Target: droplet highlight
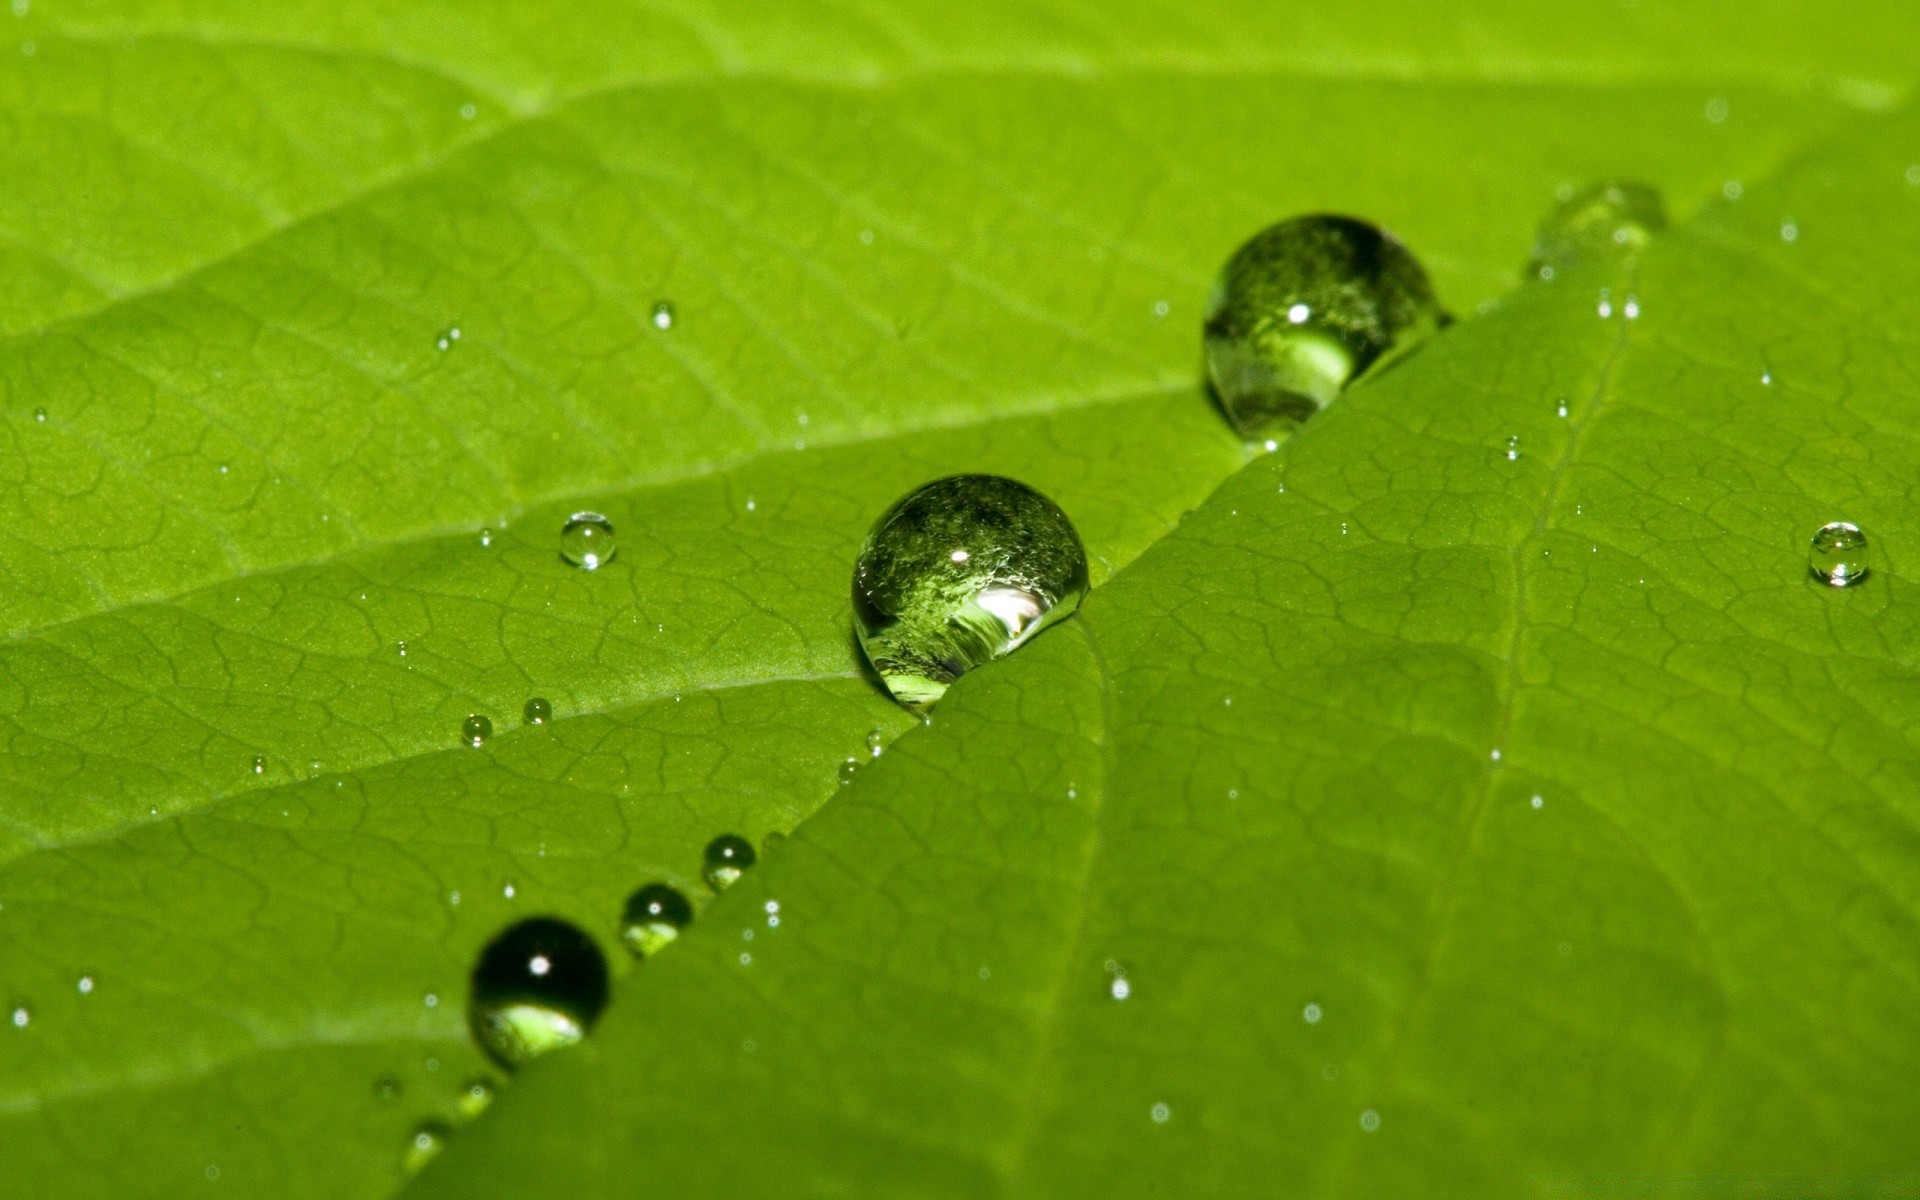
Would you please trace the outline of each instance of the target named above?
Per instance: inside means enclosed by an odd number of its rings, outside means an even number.
[[[692,906],[683,893],[666,883],[652,883],[638,889],[627,899],[622,922],[622,940],[636,957],[645,957],[656,953],[672,942],[693,919]]]
[[[605,516],[595,512],[584,511],[574,513],[563,526],[561,533],[561,553],[564,560],[572,565],[588,571],[596,570],[612,560],[617,550],[613,525]]]
[[[1844,522],[1832,522],[1821,527],[1812,537],[1809,550],[1809,572],[1815,580],[1836,588],[1847,588],[1865,581],[1870,573],[1868,538],[1857,526]]]
[[[714,890],[719,891],[731,886],[756,862],[757,856],[751,844],[737,835],[727,834],[715,838],[707,846],[704,853],[704,878]]]
[[[475,1077],[465,1084],[456,1098],[456,1108],[462,1118],[470,1120],[478,1116],[488,1108],[496,1096],[496,1088],[491,1081],[483,1077]]]
[[[409,1138],[402,1156],[402,1169],[405,1174],[411,1175],[420,1171],[445,1148],[450,1132],[447,1127],[437,1122],[427,1122],[416,1128]]]
[[[676,317],[676,309],[672,302],[667,300],[661,300],[655,303],[651,311],[651,321],[655,328],[664,331],[669,330],[673,327]]]
[[[1254,236],[1230,257],[1213,289],[1203,326],[1208,377],[1219,401],[1236,430],[1253,442],[1292,428],[1328,405],[1348,384],[1374,366],[1406,353],[1448,322],[1421,264],[1398,240],[1372,224],[1345,216],[1313,215],[1283,221]]]
[[[865,655],[894,699],[916,711],[933,704],[962,673],[1018,648],[1045,627],[1073,613],[1088,588],[1088,563],[1082,542],[1067,516],[1047,497],[1017,481],[987,474],[946,477],[918,488],[890,508],[870,530],[855,565],[852,588],[856,630]]]
[[[1564,200],[1551,211],[1537,229],[1529,271],[1545,280],[1585,263],[1608,260],[1640,251],[1655,235],[1668,227],[1662,194],[1649,184],[1626,180],[1606,180],[1593,184]]]
[[[511,1071],[545,1053],[581,1041],[604,1007],[609,994],[606,961],[592,939],[578,928],[557,918],[538,917],[520,921],[496,937],[483,951],[473,973],[469,1019],[478,1044],[501,1066]]]

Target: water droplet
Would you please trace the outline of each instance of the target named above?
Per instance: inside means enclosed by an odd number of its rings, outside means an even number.
[[[738,880],[745,870],[753,866],[757,858],[752,846],[744,839],[732,833],[715,837],[707,846],[704,853],[705,866],[704,878],[716,891],[723,890]]]
[[[510,900],[516,897],[516,888],[513,883],[509,882],[503,885],[502,892],[503,897]]]
[[[430,1009],[434,1009],[438,1007],[440,999],[437,993],[429,991],[423,996],[423,1003],[426,1008]]]
[[[1380,1126],[1380,1117],[1376,1110],[1368,1109],[1361,1114],[1359,1120],[1360,1128],[1364,1131],[1369,1133],[1377,1131]]]
[[[482,1077],[475,1077],[464,1085],[457,1097],[456,1104],[457,1110],[462,1117],[470,1120],[480,1115],[492,1102],[496,1095],[496,1088],[489,1079]]]
[[[1832,522],[1821,527],[1812,537],[1809,552],[1809,571],[1816,580],[1837,588],[1851,587],[1862,582],[1870,575],[1868,538],[1857,526],[1844,522]]]
[[[1704,114],[1707,121],[1714,124],[1724,123],[1728,117],[1730,109],[1729,103],[1724,97],[1715,97],[1708,100],[1704,107]]]
[[[1023,484],[997,476],[967,475],[944,478],[916,489],[889,509],[868,533],[853,572],[853,601],[858,637],[869,660],[896,701],[916,711],[934,703],[960,674],[1020,646],[1037,632],[1074,611],[1089,586],[1085,550],[1069,519],[1051,500]]]
[[[1155,1103],[1150,1110],[1150,1117],[1155,1124],[1165,1124],[1170,1118],[1170,1107],[1164,1103]]]
[[[1285,220],[1257,234],[1235,252],[1223,269],[1208,304],[1203,330],[1209,380],[1228,417],[1243,437],[1254,440],[1291,428],[1328,405],[1347,384],[1376,364],[1411,349],[1446,323],[1422,265],[1399,241],[1375,226],[1346,216],[1314,215]]]
[[[1537,794],[1532,796],[1530,801],[1531,807],[1537,810],[1542,808],[1544,804],[1544,800],[1541,795]]]
[[[256,755],[252,761],[251,767],[252,771],[256,776],[264,774],[267,766],[267,758],[263,755]]]
[[[461,118],[465,120],[473,120],[477,115],[477,106],[472,102],[461,104],[459,111]]]
[[[476,748],[481,747],[492,734],[493,728],[489,718],[481,714],[471,714],[462,722],[461,739],[465,745]]]
[[[457,327],[453,327],[440,334],[436,341],[437,348],[443,352],[449,350],[461,337],[461,330]]]
[[[1601,288],[1596,310],[1600,319],[1607,319],[1612,316],[1613,308],[1609,289]]]
[[[1628,320],[1636,320],[1640,316],[1641,310],[1637,297],[1630,292],[1625,301],[1622,311],[1624,318]]]
[[[670,330],[674,324],[676,315],[675,306],[669,300],[661,300],[655,303],[651,311],[651,319],[654,326],[660,330]]]
[[[595,570],[613,559],[617,551],[613,526],[605,516],[595,512],[584,511],[574,513],[565,524],[561,532],[561,553],[564,560],[573,565],[589,571]]]
[[[1520,457],[1519,444],[1519,440],[1517,436],[1510,436],[1507,440],[1506,456],[1509,461],[1515,461]]]
[[[1309,1003],[1304,1006],[1302,1013],[1303,1019],[1307,1024],[1312,1025],[1319,1023],[1323,1014],[1320,1006],[1316,1003]]]
[[[458,890],[454,890],[449,893],[449,902],[450,906],[458,906],[461,902],[461,892]]]
[[[1565,271],[1587,262],[1606,261],[1641,250],[1653,236],[1668,227],[1661,193],[1649,184],[1625,180],[1603,180],[1561,200],[1537,229],[1530,266],[1533,273]]]
[[[850,757],[840,764],[837,771],[838,779],[841,786],[846,786],[852,783],[861,764],[858,759]]]
[[[48,411],[43,407],[36,407],[33,411],[33,418],[38,423],[45,423],[48,418]]]
[[[408,648],[405,641],[396,641],[396,647],[398,656],[403,658],[407,656],[408,652]]]
[[[1773,382],[1773,378],[1770,371],[1763,371],[1760,380],[1761,386],[1771,386]]]
[[[1800,231],[1796,222],[1792,220],[1784,220],[1780,227],[1780,236],[1782,240],[1790,243],[1796,241]]]
[[[1556,415],[1561,418],[1567,418],[1569,414],[1569,408],[1568,401],[1563,397],[1558,403],[1556,409]]]
[[[404,1173],[411,1175],[420,1171],[444,1149],[450,1132],[446,1126],[436,1122],[420,1124],[410,1136],[403,1155],[402,1166]]]
[[[687,898],[678,890],[664,883],[652,883],[639,888],[627,899],[622,922],[622,939],[634,955],[643,957],[656,953],[674,940],[693,918],[693,910]]]
[[[95,980],[90,974],[83,974],[77,979],[76,988],[80,995],[89,995],[95,990]]]
[[[493,531],[489,528],[483,528],[479,531],[479,541],[482,547],[489,547],[493,538]]]
[[[885,751],[885,736],[883,730],[877,728],[870,731],[866,737],[865,743],[870,758],[879,758]]]
[[[1112,998],[1117,1001],[1125,1001],[1131,996],[1131,984],[1125,975],[1118,975],[1111,980],[1109,986],[1109,992]]]
[[[578,1042],[595,1021],[609,996],[606,961],[591,938],[573,925],[554,918],[538,917],[521,921],[501,933],[484,949],[473,973],[469,1018],[478,1043],[502,1066],[512,1070],[553,1049]]]
[[[16,1003],[11,1012],[11,1021],[14,1027],[24,1029],[31,1023],[32,1015],[30,1007],[24,1003]]]
[[[374,1079],[373,1092],[376,1100],[383,1104],[388,1104],[397,1100],[403,1092],[403,1083],[393,1074],[384,1074]]]
[[[1738,180],[1730,179],[1723,183],[1721,191],[1725,199],[1729,201],[1737,201],[1742,197],[1744,190],[1742,183]]]
[[[553,717],[551,702],[542,697],[532,697],[526,701],[523,711],[524,724],[535,726],[547,724]]]
[[[1152,311],[1155,316],[1165,318],[1170,312],[1170,305],[1168,301],[1164,300],[1156,300],[1152,306]]]

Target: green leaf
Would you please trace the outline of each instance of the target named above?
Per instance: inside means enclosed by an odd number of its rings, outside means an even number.
[[[1406,1196],[1899,1194],[1920,1172],[1907,1097],[1920,1062],[1920,735],[1914,580],[1912,357],[1920,309],[1901,267],[1920,252],[1920,112],[1862,125],[1737,201],[1715,204],[1629,262],[1534,285],[1333,406],[1276,455],[1250,465],[1065,624],[1007,662],[969,676],[764,869],[703,915],[701,927],[627,985],[595,1046],[537,1068],[408,1195]],[[1875,575],[1845,592],[1808,578],[1807,537],[1836,518],[1870,531]]]
[[[1828,19],[1587,13],[1577,23],[1521,5],[1478,21],[1392,2],[1313,23],[1267,9],[1201,14],[1180,6],[727,12],[598,6],[149,3],[86,5],[18,4],[0,64],[0,676],[0,998],[27,1023],[0,1027],[0,1195],[382,1196],[396,1188],[408,1131],[448,1118],[480,1060],[464,1031],[465,974],[480,945],[518,914],[553,911],[612,941],[621,898],[652,878],[694,887],[707,838],[790,830],[836,792],[838,763],[908,721],[863,678],[847,632],[846,574],[865,525],[908,486],[959,469],[1011,473],[1052,494],[1081,526],[1101,583],[1153,545],[1246,459],[1195,388],[1195,321],[1210,273],[1240,238],[1281,214],[1348,209],[1391,224],[1427,259],[1444,298],[1462,314],[1509,289],[1554,187],[1619,172],[1660,181],[1683,212],[1905,86],[1904,6]],[[1093,675],[1066,663],[1058,695],[1003,712],[1041,731],[1033,770],[1074,749]],[[1034,1112],[988,1050],[1004,1032],[963,1013],[953,1058],[1004,1114]],[[621,531],[618,559],[590,575],[558,561],[557,529],[576,508],[606,511]],[[950,702],[958,714],[1084,643],[1050,634]],[[873,1161],[846,1158],[870,1192],[891,1163],[925,1169],[878,1134]],[[1053,863],[1061,830],[1012,830],[1005,853]],[[1009,759],[988,743],[952,770],[988,785]],[[479,751],[456,742],[467,713],[488,713],[498,734]],[[652,988],[617,980],[615,1014],[640,1013]],[[881,906],[858,918],[883,950],[895,916]],[[520,728],[523,702],[551,698],[554,724]],[[662,980],[712,956],[663,954]],[[719,1008],[686,1025],[686,1040],[723,1027]],[[1083,909],[1044,904],[1029,916],[1081,921]]]

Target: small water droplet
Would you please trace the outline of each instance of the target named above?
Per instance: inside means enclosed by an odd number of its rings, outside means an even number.
[[[1208,305],[1203,327],[1208,376],[1225,413],[1242,436],[1253,441],[1290,429],[1325,407],[1352,381],[1376,364],[1404,354],[1447,323],[1421,263],[1398,241],[1376,226],[1347,217],[1313,214],[1288,220],[1263,230],[1238,249],[1223,268]]]
[[[482,547],[489,547],[493,538],[493,531],[489,528],[483,527],[479,533],[479,542]]]
[[[16,1003],[11,1011],[11,1022],[15,1028],[24,1029],[30,1024],[32,1017],[31,1007],[24,1003]]]
[[[434,1009],[438,1007],[440,999],[437,993],[429,991],[423,996],[423,1006],[429,1009]]]
[[[1704,116],[1709,123],[1718,124],[1723,123],[1727,120],[1730,110],[1729,102],[1724,97],[1713,97],[1707,101],[1704,107]]]
[[[1641,310],[1637,297],[1630,292],[1625,300],[1622,312],[1625,319],[1630,320],[1636,320],[1640,316]]]
[[[1546,270],[1563,272],[1586,262],[1607,262],[1639,251],[1656,234],[1668,227],[1661,193],[1649,184],[1617,179],[1599,181],[1578,192],[1565,196],[1538,227],[1530,261],[1533,274]],[[1610,316],[1610,304],[1601,316]]]
[[[1115,975],[1109,982],[1109,995],[1116,1001],[1125,1001],[1131,997],[1131,982],[1123,972]]]
[[[1730,179],[1723,183],[1721,191],[1725,199],[1729,201],[1737,201],[1742,197],[1744,190],[1742,183],[1738,180]]]
[[[403,658],[407,656],[408,652],[408,647],[406,641],[397,641],[396,646],[398,656]]]
[[[613,559],[617,551],[614,529],[607,517],[595,512],[575,512],[564,525],[561,532],[561,552],[563,559],[572,565],[590,571],[595,570]]]
[[[1152,306],[1152,311],[1155,316],[1164,318],[1170,314],[1170,305],[1168,301],[1164,300],[1156,300]]]
[[[489,1079],[482,1077],[475,1077],[465,1084],[458,1095],[456,1101],[457,1110],[462,1117],[470,1120],[478,1116],[487,1109],[496,1096],[496,1087]]]
[[[1790,243],[1796,241],[1800,232],[1797,222],[1790,220],[1786,220],[1781,223],[1779,233],[1782,240]]]
[[[1809,572],[1817,581],[1838,588],[1851,587],[1864,581],[1870,575],[1868,538],[1857,526],[1844,522],[1832,522],[1821,527],[1812,537],[1809,552]]]
[[[1569,405],[1567,400],[1563,397],[1558,403],[1556,407],[1556,415],[1561,418],[1567,418],[1569,414]]]
[[[471,714],[462,722],[461,739],[464,744],[476,748],[481,747],[492,734],[493,728],[489,718],[481,714]]]
[[[1537,794],[1532,796],[1530,801],[1531,807],[1537,810],[1543,808],[1544,800],[1541,795]]]
[[[516,897],[516,888],[513,883],[509,882],[503,885],[502,892],[503,897],[510,900]]]
[[[502,1066],[512,1070],[551,1050],[578,1042],[591,1027],[608,1000],[607,964],[591,938],[575,926],[551,917],[534,917],[509,927],[486,946],[473,972],[469,1019],[478,1043]]]
[[[867,733],[865,743],[870,758],[879,758],[885,751],[885,735],[883,730],[876,728]]]
[[[1322,1017],[1322,1008],[1316,1003],[1309,1003],[1304,1006],[1302,1013],[1304,1021],[1310,1025],[1318,1024]]]
[[[1360,1129],[1371,1134],[1379,1129],[1381,1120],[1376,1110],[1368,1109],[1361,1114],[1359,1120]]]
[[[714,838],[704,850],[704,878],[715,891],[723,890],[738,880],[745,871],[753,866],[757,857],[752,846],[744,839],[731,833]]]
[[[449,906],[458,906],[461,902],[461,892],[458,890],[454,890],[449,893]]]
[[[1760,380],[1761,386],[1771,386],[1773,382],[1773,378],[1770,371],[1763,371]]]
[[[856,776],[860,765],[859,759],[853,758],[848,758],[839,765],[837,772],[839,783],[843,787],[851,784]]]
[[[1520,457],[1519,444],[1519,440],[1517,436],[1511,436],[1507,439],[1506,458],[1510,461],[1515,461]]]
[[[1150,1119],[1157,1124],[1165,1124],[1170,1118],[1170,1107],[1164,1103],[1155,1103],[1150,1110]]]
[[[674,940],[693,918],[693,909],[684,894],[666,883],[651,883],[636,890],[627,900],[622,921],[622,939],[634,955],[643,957],[654,954]]]
[[[676,309],[672,302],[667,300],[661,300],[655,303],[651,311],[651,319],[654,326],[660,330],[668,330],[673,327],[676,317]]]
[[[82,974],[76,982],[76,989],[80,995],[91,995],[95,989],[95,979],[89,974]]]
[[[890,508],[868,533],[853,571],[855,628],[866,656],[894,698],[910,709],[923,710],[937,700],[960,674],[1019,647],[1040,630],[1074,612],[1087,590],[1089,573],[1084,548],[1069,519],[1051,500],[1021,483],[997,476],[967,475],[944,478],[918,488]],[[968,554],[963,560],[954,553],[963,546]]]
[[[48,418],[48,412],[46,408],[42,407],[36,407],[33,411],[33,418],[38,423],[45,423]]]
[[[1613,308],[1609,289],[1601,288],[1596,311],[1601,319],[1607,319],[1612,316]]]
[[[1499,762],[1502,758],[1502,752],[1499,748],[1495,748],[1490,751],[1490,759],[1494,762]]]
[[[402,1169],[405,1174],[411,1175],[420,1171],[444,1149],[450,1133],[447,1127],[437,1122],[428,1122],[418,1126],[409,1137],[402,1159]]]
[[[436,341],[437,348],[443,352],[449,350],[461,337],[461,330],[457,327],[453,327],[440,334]]]
[[[399,1078],[391,1074],[383,1074],[375,1079],[373,1085],[373,1093],[377,1101],[383,1104],[388,1104],[397,1100],[403,1093],[403,1085]]]
[[[546,698],[537,696],[528,699],[524,705],[523,716],[525,724],[533,726],[545,725],[552,720],[553,712],[551,703]]]
[[[256,755],[252,761],[251,767],[252,771],[256,776],[263,775],[267,767],[267,758],[263,755]]]

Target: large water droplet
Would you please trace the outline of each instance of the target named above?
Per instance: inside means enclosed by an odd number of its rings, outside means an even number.
[[[1288,429],[1325,407],[1351,381],[1375,363],[1411,349],[1447,322],[1421,264],[1399,241],[1373,225],[1349,217],[1314,215],[1283,221],[1252,237],[1226,264],[1211,296],[1203,328],[1208,374],[1219,401],[1242,436],[1255,440]]]
[[[595,570],[613,559],[617,550],[613,526],[605,516],[595,512],[577,512],[570,517],[561,531],[561,555],[568,563],[586,570]]]
[[[608,967],[593,940],[575,926],[554,918],[536,917],[512,925],[485,948],[473,973],[469,1015],[471,1027],[479,1043],[501,1065],[512,1070],[553,1049],[578,1042],[596,1020],[608,997]]]
[[[737,835],[727,834],[714,838],[707,846],[704,853],[705,864],[704,877],[716,891],[724,889],[738,880],[745,870],[753,866],[757,856],[751,844]]]
[[[461,734],[462,743],[478,749],[492,735],[493,729],[490,719],[482,714],[470,714],[463,722]]]
[[[1857,526],[1844,522],[1834,522],[1822,526],[1812,537],[1809,552],[1809,571],[1816,580],[1837,588],[1851,587],[1862,582],[1870,575],[1868,538]]]
[[[1021,483],[996,476],[966,475],[937,480],[912,492],[881,517],[866,538],[852,576],[856,630],[867,657],[895,699],[915,710],[934,703],[960,674],[1016,648],[1041,629],[1075,611],[1089,584],[1085,550],[1069,519],[1051,500]]]
[[[417,1127],[409,1137],[402,1159],[402,1170],[409,1175],[415,1174],[423,1168],[444,1149],[450,1132],[446,1126],[437,1122],[427,1122]]]
[[[1606,180],[1594,184],[1561,202],[1543,221],[1536,234],[1530,267],[1533,272],[1545,279],[1586,262],[1603,261],[1642,249],[1653,235],[1668,227],[1661,193],[1649,184],[1623,180]]]
[[[552,720],[553,712],[551,702],[542,697],[533,697],[526,701],[523,712],[524,722],[529,725],[543,725]]]
[[[664,883],[653,883],[640,888],[628,898],[623,916],[622,939],[636,956],[652,955],[674,940],[693,918],[692,906],[680,891]]]

